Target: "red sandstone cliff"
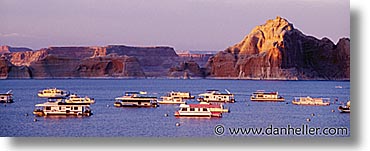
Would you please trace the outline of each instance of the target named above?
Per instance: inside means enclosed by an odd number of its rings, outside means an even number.
[[[314,37],[305,35],[301,32],[293,27],[293,25],[286,20],[278,16],[276,19],[267,21],[264,25],[257,26],[239,43],[232,46],[210,58],[208,64],[210,75],[214,77],[231,77],[245,79],[288,79],[292,80],[301,79],[323,79],[327,80],[342,79],[350,79],[349,69],[350,53],[350,40],[347,38],[343,38],[336,44],[326,38],[320,40]]]
[[[26,69],[29,74],[23,76],[35,78],[58,78],[81,77],[166,77],[170,68],[179,64],[179,58],[172,47],[132,47],[120,45],[114,45],[116,46],[96,47],[51,47],[42,49],[35,51],[7,52],[2,55],[2,61],[0,65],[0,74],[1,78],[21,77],[20,71],[14,69]]]

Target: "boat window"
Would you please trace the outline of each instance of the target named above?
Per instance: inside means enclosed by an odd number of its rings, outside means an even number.
[[[4,99],[6,97],[1,97],[1,99]]]
[[[59,110],[61,110],[61,107],[59,107]]]
[[[46,110],[51,110],[51,107],[46,107]]]
[[[190,111],[195,111],[195,108],[190,108]]]
[[[209,96],[205,96],[205,98],[209,98]]]
[[[74,110],[78,110],[78,107],[74,107]]]
[[[208,111],[207,108],[203,108],[203,111],[206,111],[204,112]]]
[[[181,111],[187,111],[187,108],[182,108]]]

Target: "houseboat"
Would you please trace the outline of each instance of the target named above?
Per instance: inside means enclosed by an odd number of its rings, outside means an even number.
[[[345,113],[350,113],[350,101],[348,101],[345,106],[339,106],[338,109],[340,112]]]
[[[235,102],[234,95],[227,91],[229,93],[221,93],[217,90],[207,90],[207,92],[205,93],[199,94],[199,96],[198,101],[203,102],[228,102],[232,103]]]
[[[152,97],[144,96],[143,93],[137,92],[125,92],[125,94],[124,96],[115,98],[114,106],[119,107],[156,107],[158,106],[157,101],[157,97]]]
[[[13,97],[12,92],[10,89],[8,92],[4,93],[0,93],[0,103],[13,103]]]
[[[292,102],[292,104],[299,105],[308,105],[325,106],[330,105],[330,98],[312,98],[308,96],[306,97],[295,97]]]
[[[253,93],[251,97],[250,98],[251,101],[262,101],[279,102],[284,102],[285,100],[282,96],[278,95],[278,92],[266,92],[262,90],[260,90],[258,91]]]
[[[76,94],[72,94],[64,101],[67,103],[83,103],[94,104],[95,102],[94,98],[90,98],[86,96],[84,97],[80,97]]]
[[[38,116],[48,116],[57,115],[76,116],[88,116],[92,115],[91,109],[90,108],[89,103],[68,103],[60,101],[57,101],[53,102],[46,102],[42,104],[36,104],[36,109],[32,113]]]
[[[171,91],[167,96],[171,97],[175,97],[185,99],[194,99],[195,97],[196,96],[192,96],[190,92],[181,92]]]
[[[176,111],[174,115],[177,117],[181,117],[185,116],[190,117],[222,117],[222,113],[220,112],[211,111],[210,106],[209,104],[180,104],[179,108],[181,108],[177,111]]]
[[[69,92],[65,90],[61,90],[56,88],[52,88],[50,89],[45,89],[38,92],[38,97],[45,98],[61,98],[69,96]]]
[[[162,98],[162,100],[157,102],[160,104],[185,104],[186,102],[180,97],[165,96],[160,98]]]

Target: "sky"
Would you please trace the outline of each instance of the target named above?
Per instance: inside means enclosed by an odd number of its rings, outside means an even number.
[[[0,0],[0,45],[6,45],[30,48],[34,50],[51,46],[104,46],[114,44],[120,44],[134,46],[170,46],[178,50],[195,50],[220,51],[241,41],[255,26],[264,24],[268,20],[280,16],[287,19],[297,29],[308,35],[314,36],[320,39],[326,37],[330,39],[335,43],[342,37],[350,37],[350,9],[349,0],[226,0],[105,0]]]

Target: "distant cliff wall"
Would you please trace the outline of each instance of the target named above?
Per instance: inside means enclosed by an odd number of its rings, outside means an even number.
[[[170,69],[171,68],[179,64],[179,58],[172,47],[134,47],[119,45],[111,45],[113,46],[99,47],[51,47],[33,51],[5,52],[7,53],[2,54],[3,62],[1,65],[1,77],[4,78],[12,76],[15,77],[22,77],[18,68],[26,69],[30,73],[26,77],[39,78],[49,78],[84,77],[166,77]],[[11,47],[7,47],[7,49],[11,49]]]

